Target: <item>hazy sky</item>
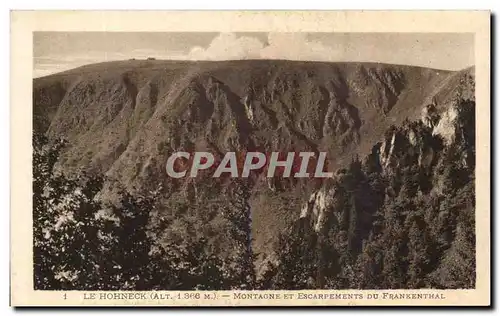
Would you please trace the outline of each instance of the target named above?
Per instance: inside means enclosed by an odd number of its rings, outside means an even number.
[[[135,58],[154,57],[158,59],[213,60],[238,59],[280,59],[330,61],[368,61],[421,66],[442,69],[459,70],[474,64],[474,35],[470,33],[150,33],[86,32],[34,32],[34,78],[97,62]]]

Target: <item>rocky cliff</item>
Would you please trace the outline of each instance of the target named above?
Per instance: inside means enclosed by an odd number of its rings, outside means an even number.
[[[373,146],[371,153],[360,159],[356,156],[347,167],[337,170],[336,175],[311,193],[309,199],[303,202],[299,218],[289,229],[281,240],[276,261],[269,269],[266,282],[273,284],[274,288],[420,288],[424,287],[453,288],[473,288],[475,283],[475,108],[474,85],[470,75],[466,74],[463,81],[457,86],[454,97],[442,104],[429,104],[423,107],[421,118],[413,121],[405,120],[401,125],[389,127],[379,143]]]

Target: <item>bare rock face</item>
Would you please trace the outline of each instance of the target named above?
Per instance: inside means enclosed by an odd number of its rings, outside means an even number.
[[[456,122],[458,118],[459,112],[457,108],[453,106],[449,106],[447,110],[442,114],[437,125],[433,128],[433,135],[438,135],[442,137],[446,144],[450,144],[454,141],[456,132]]]
[[[439,119],[439,115],[437,111],[436,106],[433,104],[429,104],[422,108],[421,119],[422,123],[426,126],[430,128],[434,128],[434,127],[437,123]]]
[[[344,99],[343,99],[334,92],[329,94],[329,101],[322,132],[324,136],[328,136],[332,138],[336,138],[339,145],[344,146],[349,143],[353,142],[357,143],[359,140],[359,130],[361,123],[357,108],[350,104]]]
[[[388,166],[393,155],[396,142],[396,133],[393,133],[390,139],[386,139],[382,142],[382,146],[380,148],[380,159],[381,164],[384,168]]]
[[[313,227],[314,231],[318,232],[321,230],[325,223],[329,212],[334,211],[336,199],[335,198],[336,191],[334,187],[327,189],[323,187],[318,191],[312,194],[306,204],[301,208],[300,218],[308,218],[311,222],[311,226]]]

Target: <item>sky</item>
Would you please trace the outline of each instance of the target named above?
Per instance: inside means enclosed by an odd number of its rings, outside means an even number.
[[[115,32],[34,32],[33,51],[34,56],[33,71],[34,77],[44,76],[88,64],[105,61],[148,58],[182,60],[275,59],[302,60],[341,62],[346,61],[378,62],[411,65],[450,70],[458,70],[474,65],[474,33],[219,33],[197,32],[174,33],[162,32],[133,33]]]

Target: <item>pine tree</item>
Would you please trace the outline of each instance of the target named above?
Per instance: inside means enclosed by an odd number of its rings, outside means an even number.
[[[353,288],[372,289],[380,288],[383,283],[382,280],[383,257],[383,251],[378,246],[376,241],[371,237],[363,243],[362,251],[358,258],[356,265],[356,270],[359,274],[357,279],[353,281]]]
[[[255,257],[252,250],[251,219],[251,211],[249,203],[250,194],[248,186],[242,181],[237,180],[233,180],[230,187],[229,198],[229,203],[224,213],[226,217],[232,225],[229,234],[236,245],[235,254],[235,268],[232,273],[234,280],[235,287],[239,289],[253,289],[256,285],[256,277],[254,265]]]
[[[429,248],[432,243],[428,235],[427,228],[423,219],[416,216],[412,216],[408,218],[409,231],[408,236],[409,241],[408,248],[408,282],[407,286],[410,288],[420,288],[425,286],[425,278],[428,272],[429,274],[430,252]]]
[[[33,142],[33,192],[34,284],[36,289],[92,289],[98,284],[98,269],[102,260],[101,251],[98,241],[99,227],[104,223],[95,217],[100,207],[95,197],[102,187],[102,179],[98,177],[90,177],[84,174],[71,179],[57,171],[54,167],[64,146],[64,141],[49,143],[47,138],[34,133]]]

